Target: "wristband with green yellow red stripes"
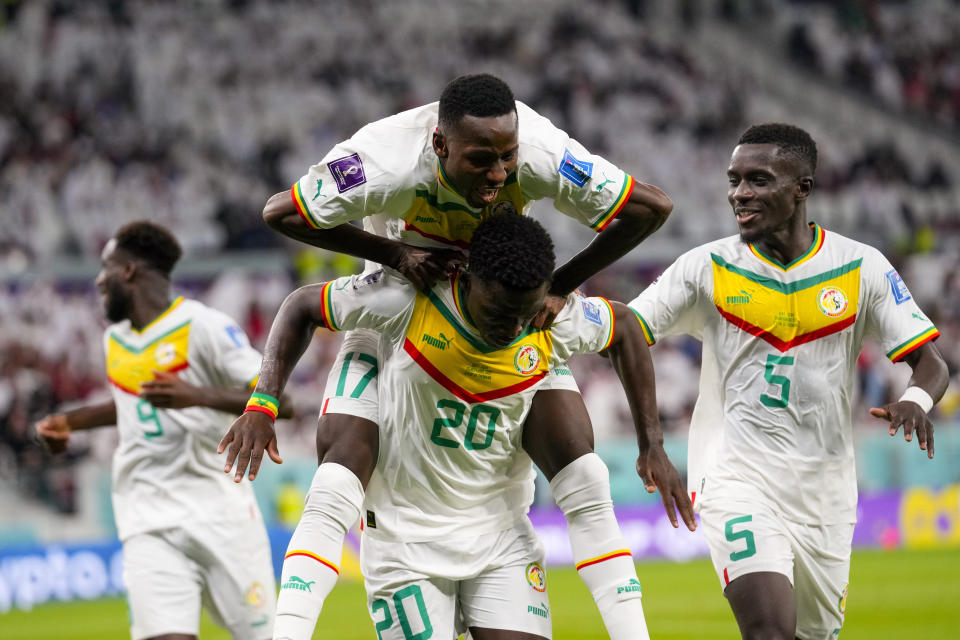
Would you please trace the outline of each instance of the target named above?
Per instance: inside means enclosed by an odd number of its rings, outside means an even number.
[[[251,396],[245,408],[245,412],[252,411],[260,412],[265,414],[275,421],[277,417],[279,409],[279,401],[275,398],[267,394],[255,392]]]

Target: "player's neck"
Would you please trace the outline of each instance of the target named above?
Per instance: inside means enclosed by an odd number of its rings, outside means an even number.
[[[816,233],[815,229],[807,223],[805,214],[796,216],[786,228],[775,231],[755,242],[754,245],[763,253],[784,265],[788,265],[808,251],[815,239]]]
[[[145,288],[135,294],[133,307],[129,317],[132,327],[137,330],[141,330],[155,320],[170,308],[173,300],[168,286],[163,288]]]

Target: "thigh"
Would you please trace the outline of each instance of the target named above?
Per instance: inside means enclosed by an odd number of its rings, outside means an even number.
[[[594,444],[592,424],[579,392],[566,389],[541,389],[535,395],[523,428],[522,446],[549,481],[559,471],[578,458],[593,451]]]
[[[212,619],[229,632],[234,639],[252,640],[271,638],[276,602],[276,585],[268,536],[261,518],[258,514],[253,518],[229,522],[209,523],[195,532],[196,557],[204,582],[203,601]]]
[[[130,610],[132,639],[137,640],[170,634],[197,635],[199,630],[202,580],[198,567],[184,552],[179,541],[168,532],[138,534],[123,542],[123,573]]]
[[[794,529],[800,531],[797,535],[795,571],[795,598],[797,605],[797,637],[803,640],[826,640],[838,636],[843,626],[849,576],[851,547],[854,527],[851,523],[816,527],[794,525]]]
[[[459,603],[462,621],[468,627],[476,640],[540,638],[552,638],[552,618],[547,589],[547,579],[544,567],[544,549],[528,520],[515,527],[500,534],[489,551],[490,567],[474,577],[461,581]]]

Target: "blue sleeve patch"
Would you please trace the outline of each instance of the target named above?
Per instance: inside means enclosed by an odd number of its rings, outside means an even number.
[[[581,300],[581,303],[584,315],[587,320],[603,327],[603,317],[599,306],[592,303],[587,300]]]
[[[565,149],[563,158],[558,169],[559,174],[571,181],[579,187],[583,187],[587,182],[591,178],[594,164],[591,162],[583,161],[576,159],[568,149]]]
[[[243,348],[247,346],[247,341],[246,336],[242,329],[234,324],[226,328],[226,332],[238,349],[239,348]]]
[[[885,274],[887,279],[890,284],[893,295],[897,305],[899,305],[907,301],[913,299],[906,285],[896,270],[893,269]]]

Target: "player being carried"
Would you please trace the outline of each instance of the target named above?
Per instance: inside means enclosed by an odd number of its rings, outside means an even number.
[[[214,448],[234,417],[246,407],[260,366],[261,355],[251,347],[243,331],[228,317],[196,301],[170,296],[170,274],[182,251],[168,230],[149,222],[134,222],[119,229],[102,251],[102,267],[96,281],[110,325],[103,334],[112,401],[49,416],[38,422],[37,433],[55,452],[65,449],[72,431],[117,424],[120,442],[113,459],[112,496],[119,537],[123,544],[123,577],[129,601],[132,639],[184,640],[198,636],[202,600],[213,618],[235,638],[262,639],[271,637],[275,606],[275,580],[266,530],[251,488],[237,485],[224,476]],[[284,398],[283,417],[291,415]],[[269,403],[273,416],[278,410],[277,404]]]
[[[652,364],[641,327],[624,304],[570,294],[549,330],[530,327],[534,317],[543,307],[554,266],[552,242],[538,221],[508,212],[488,218],[474,232],[468,269],[421,292],[397,274],[380,271],[304,287],[287,297],[270,331],[257,393],[277,396],[318,326],[334,330],[371,329],[381,334],[379,459],[365,495],[361,561],[370,612],[379,638],[448,638],[468,628],[474,640],[551,638],[551,618],[541,545],[526,514],[533,499],[533,472],[530,458],[521,446],[525,418],[549,373],[577,352],[608,354],[628,396],[639,443],[638,470],[649,492],[659,488],[669,519],[678,527],[677,510],[691,531],[695,528],[691,505],[679,475],[664,453],[655,399]],[[290,557],[308,557],[308,571],[325,560],[291,545],[281,587],[294,608],[320,610],[312,593],[282,586],[315,579],[291,569]],[[236,421],[229,434],[248,443],[273,437],[272,419],[250,411]],[[299,626],[278,627],[275,638],[311,638],[316,619],[299,618]],[[574,510],[588,506],[603,479],[581,486],[571,498]],[[633,620],[632,638],[648,638],[643,613]],[[628,599],[638,599],[638,589],[612,589]],[[629,549],[608,550],[608,556],[629,557]],[[325,510],[311,495],[307,508]]]
[[[703,340],[700,392],[690,428],[688,479],[717,574],[744,638],[823,640],[836,637],[842,628],[857,500],[852,417],[857,358],[865,335],[877,339],[893,362],[906,361],[914,373],[901,400],[869,413],[888,422],[892,436],[902,427],[907,441],[915,437],[931,459],[934,453],[933,428],[926,414],[946,390],[948,369],[931,341],[940,334],[920,310],[896,271],[878,250],[808,223],[805,204],[812,191],[817,160],[816,144],[806,131],[783,123],[750,126],[733,151],[728,170],[728,198],[741,232],[686,252],[630,304],[641,319],[649,344],[664,336],[685,333]]]
[[[302,242],[368,259],[368,270],[383,266],[396,270],[421,289],[446,276],[453,264],[462,260],[476,226],[493,212],[526,213],[535,199],[550,198],[557,209],[600,233],[588,246],[553,274],[545,311],[534,324],[545,328],[573,288],[628,252],[664,222],[673,204],[658,188],[642,183],[601,157],[592,154],[529,107],[515,100],[509,86],[493,76],[483,74],[457,77],[445,87],[439,101],[371,123],[333,149],[289,190],[271,197],[264,210],[264,219],[275,229]],[[549,481],[554,499],[565,513],[578,572],[596,601],[607,630],[613,638],[633,638],[634,620],[643,615],[639,600],[619,600],[615,587],[637,577],[632,557],[608,555],[626,547],[613,513],[606,467],[594,452],[591,422],[570,370],[561,362],[540,385],[524,427],[522,445]],[[307,508],[289,548],[308,549],[334,567],[339,564],[345,531],[358,517],[364,490],[377,459],[379,414],[376,335],[363,331],[348,332],[327,382],[317,436],[319,466],[307,502],[326,505],[323,510]],[[319,606],[332,588],[338,573],[318,566],[308,571],[305,556],[286,558],[298,575],[310,571]],[[288,609],[286,592],[280,592],[278,615],[315,619],[317,612]],[[256,442],[252,478],[267,442]],[[247,461],[242,454],[235,476],[239,482],[246,470]],[[364,231],[347,223],[363,219]]]

